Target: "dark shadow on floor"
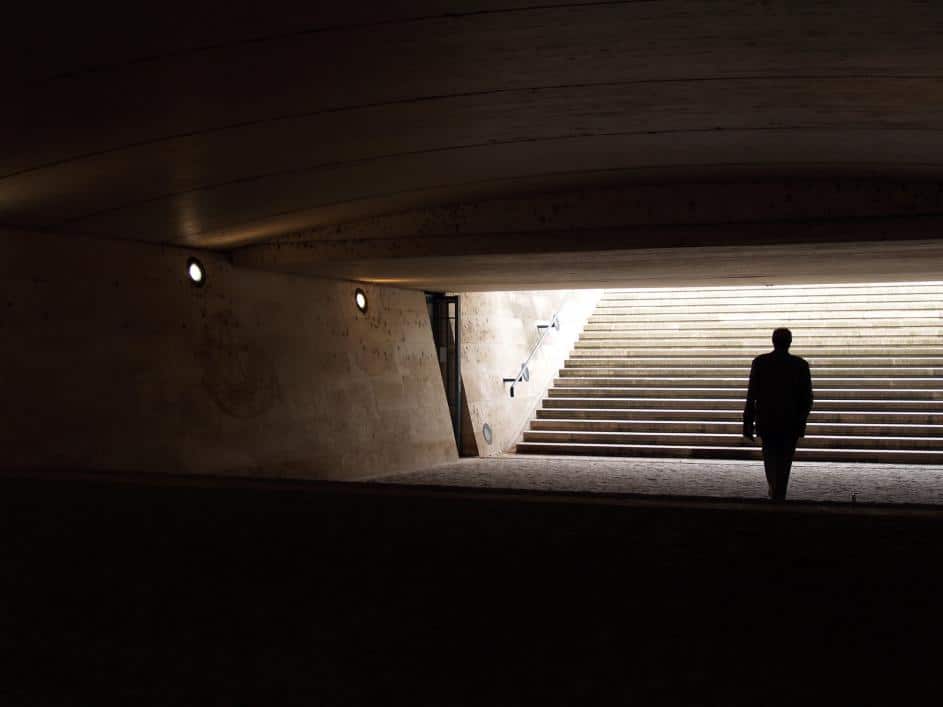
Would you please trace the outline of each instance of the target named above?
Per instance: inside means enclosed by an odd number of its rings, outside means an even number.
[[[749,705],[873,701],[884,693],[900,704],[921,688],[936,685],[943,515],[935,512],[830,512],[798,505],[771,512],[763,504],[591,503],[538,497],[312,484],[164,484],[0,478],[0,651],[5,657],[0,702],[5,705],[92,705],[107,699],[135,705],[485,705],[686,704]]]

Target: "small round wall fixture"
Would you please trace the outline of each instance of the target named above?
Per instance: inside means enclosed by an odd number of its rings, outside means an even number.
[[[368,303],[367,298],[365,292],[361,289],[357,287],[354,298],[357,309],[362,313],[366,313],[368,308]]]
[[[206,274],[205,269],[201,262],[197,259],[192,257],[187,260],[187,275],[191,283],[196,287],[201,287],[205,285],[206,279]]]
[[[490,445],[493,440],[493,436],[492,429],[488,423],[485,423],[483,426],[482,431],[485,442]]]

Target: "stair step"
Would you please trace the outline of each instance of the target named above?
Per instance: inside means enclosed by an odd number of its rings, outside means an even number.
[[[829,300],[858,299],[864,302],[881,303],[890,298],[898,298],[908,301],[921,301],[928,298],[932,299],[943,295],[942,283],[929,283],[922,285],[911,283],[900,283],[886,288],[859,287],[855,288],[795,287],[785,286],[765,287],[739,286],[712,288],[639,288],[619,291],[607,290],[600,296],[599,303],[626,300],[648,300],[660,303],[673,300],[727,299],[740,304],[757,304],[765,299],[814,298]]]
[[[690,350],[706,350],[716,354],[738,352],[754,356],[769,351],[769,337],[751,340],[729,338],[661,337],[644,339],[640,337],[632,338],[613,338],[582,337],[576,342],[574,350],[576,355],[592,350],[597,356],[599,351],[614,352],[646,352],[650,355],[657,354],[675,354],[692,355]],[[790,353],[807,359],[814,353],[836,353],[843,351],[847,354],[862,355],[867,352],[876,353],[882,350],[886,356],[890,350],[910,353],[938,353],[941,337],[886,337],[881,337],[883,349],[876,348],[872,341],[863,342],[861,338],[851,337],[820,340],[813,344],[799,345]],[[616,355],[633,355],[628,353]]]
[[[640,356],[616,358],[612,357],[577,356],[568,358],[564,364],[566,369],[581,368],[624,368],[628,369],[649,367],[670,369],[703,367],[732,368],[749,368],[753,357],[737,355],[733,356],[695,357],[674,356],[670,357]],[[891,367],[896,370],[911,367],[935,367],[939,370],[943,370],[943,357],[866,357],[838,356],[826,357],[820,356],[805,359],[816,370],[828,370],[834,367]]]
[[[797,336],[797,331],[807,336],[834,335],[870,335],[875,331],[887,331],[891,333],[928,335],[940,332],[942,319],[910,319],[906,318],[886,319],[812,319],[798,320],[792,317],[779,317],[767,320],[758,320],[754,318],[722,318],[718,316],[710,319],[675,321],[654,321],[647,319],[624,318],[620,321],[602,321],[591,319],[584,326],[583,332],[633,332],[638,331],[667,332],[700,332],[712,335],[738,333],[753,335],[771,334],[775,328],[786,326]]]
[[[939,295],[943,294],[943,289],[939,283],[899,283],[876,285],[821,285],[799,286],[784,285],[778,286],[695,287],[687,288],[639,288],[607,289],[601,297],[601,302],[627,298],[638,299],[655,299],[659,300],[676,299],[703,298],[709,296],[735,298],[740,301],[765,297],[781,298],[786,297],[807,296],[827,298],[832,297],[864,296],[873,300],[889,296],[909,296],[914,297]]]
[[[544,399],[542,405],[546,408],[582,408],[636,409],[643,408],[738,410],[742,412],[745,402],[744,397],[733,397],[723,398],[675,396],[667,397],[587,397],[551,395]],[[887,399],[883,400],[863,399],[830,399],[816,398],[815,409],[839,412],[848,411],[897,412],[943,412],[943,402],[936,400],[915,400]]]
[[[746,285],[718,285],[675,287],[623,287],[607,288],[604,293],[613,294],[629,292],[646,292],[727,291],[734,289],[738,291],[749,291],[753,290],[764,291],[774,290],[781,291],[815,290],[815,291],[836,290],[844,292],[854,289],[859,289],[868,291],[901,289],[907,291],[926,288],[937,289],[943,287],[943,282],[934,281],[932,282],[845,282],[792,284],[776,285],[761,283]]]
[[[560,431],[528,430],[523,433],[523,442],[615,444],[655,444],[665,446],[755,446],[755,442],[747,440],[738,433],[702,433],[663,431],[655,432]],[[841,435],[817,435],[809,434],[801,441],[804,449],[822,449],[847,448],[868,449],[876,446],[883,449],[930,450],[943,450],[943,437],[863,436]]]
[[[743,371],[742,375],[735,376],[695,377],[669,376],[649,377],[559,377],[554,379],[554,386],[559,389],[578,388],[627,388],[672,387],[726,389],[745,390],[750,371]],[[943,378],[905,377],[897,378],[824,376],[816,379],[818,385],[824,390],[832,389],[873,390],[881,389],[908,390],[925,390],[938,389],[943,394]]]
[[[740,387],[696,387],[688,386],[588,387],[554,387],[549,392],[550,399],[557,397],[650,398],[675,398],[680,397],[746,400],[746,385],[745,380]],[[815,394],[824,398],[838,400],[855,400],[864,399],[876,401],[901,399],[917,401],[930,400],[943,400],[943,389],[893,388],[831,388],[816,387]]]
[[[669,329],[643,328],[635,330],[584,330],[579,339],[584,340],[637,341],[660,341],[682,339],[697,339],[720,342],[737,341],[769,348],[773,326],[760,329],[726,328]],[[878,340],[889,343],[912,344],[939,344],[943,330],[938,327],[902,327],[824,329],[820,331],[790,327],[797,350],[802,343],[820,346],[844,342],[861,344]]]
[[[745,313],[821,311],[827,314],[847,312],[874,312],[904,310],[916,312],[937,311],[943,308],[943,293],[916,296],[912,298],[892,295],[884,296],[877,302],[864,297],[820,298],[805,296],[795,296],[772,298],[759,298],[746,302],[733,298],[722,298],[709,296],[680,299],[651,299],[627,298],[620,300],[603,300],[598,303],[591,315],[617,314],[654,314],[659,313],[672,314],[687,313],[691,314],[716,312],[733,313]]]
[[[742,423],[742,409],[722,410],[712,409],[658,408],[549,408],[541,407],[536,412],[536,420],[587,421],[638,421],[721,422]],[[813,408],[809,418],[810,424],[842,424],[932,426],[943,426],[943,412],[838,411]]]
[[[890,292],[873,295],[861,294],[826,294],[804,293],[781,294],[769,297],[754,296],[742,297],[728,294],[706,293],[688,295],[683,297],[648,297],[632,296],[604,297],[600,299],[595,310],[618,309],[648,307],[677,308],[690,306],[732,309],[770,308],[780,306],[811,307],[827,307],[839,310],[846,308],[885,308],[892,306],[909,309],[933,308],[938,306],[943,296],[943,292],[926,292],[909,294],[896,292]]]
[[[571,359],[590,358],[654,358],[668,362],[678,359],[698,357],[712,359],[722,359],[745,358],[750,361],[756,356],[771,350],[771,346],[732,346],[716,347],[691,345],[667,347],[658,344],[608,347],[597,344],[589,347],[580,347],[578,341],[569,355]],[[842,357],[855,359],[868,358],[880,358],[886,360],[894,360],[943,356],[943,350],[938,346],[889,346],[878,348],[872,344],[856,346],[809,346],[797,347],[792,353],[801,356],[810,362],[824,357],[832,360]]]
[[[654,433],[658,432],[741,435],[742,425],[740,421],[698,420],[694,421],[646,419],[632,421],[600,419],[596,420],[574,419],[537,419],[531,422],[531,431],[554,432],[605,432],[612,433],[625,432]],[[810,421],[806,432],[811,436],[853,436],[874,437],[879,434],[891,437],[943,437],[943,425],[919,425],[880,423],[873,424],[827,423]]]
[[[561,444],[557,443],[523,442],[517,444],[516,453],[533,454],[613,457],[655,457],[737,459],[758,461],[762,459],[761,449],[757,447],[703,447],[687,446],[665,447],[654,445]],[[795,457],[795,461],[821,461],[902,464],[943,464],[943,451],[860,449],[812,449],[798,448]]]
[[[565,378],[603,379],[614,378],[672,378],[678,376],[697,378],[708,378],[749,377],[750,362],[734,366],[704,366],[652,367],[648,366],[628,367],[591,367],[587,366],[565,367],[559,371],[560,377]],[[943,378],[943,368],[909,367],[828,367],[816,366],[815,371],[816,380],[851,377],[868,378]]]
[[[943,316],[943,309],[941,299],[919,303],[848,303],[839,305],[807,303],[784,304],[779,302],[752,306],[730,306],[688,303],[673,305],[652,305],[598,306],[588,321],[635,320],[648,317],[655,321],[689,321],[719,317],[757,318],[761,319],[786,316],[794,320],[812,319],[824,316],[855,319],[891,318],[895,317],[910,318],[933,318]]]

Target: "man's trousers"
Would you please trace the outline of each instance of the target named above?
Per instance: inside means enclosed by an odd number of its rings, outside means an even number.
[[[765,472],[771,491],[771,499],[776,500],[785,500],[786,492],[793,458],[798,438],[790,434],[769,434],[761,437]]]

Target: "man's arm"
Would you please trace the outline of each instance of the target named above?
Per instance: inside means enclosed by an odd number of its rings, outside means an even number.
[[[755,435],[754,427],[755,425],[755,398],[757,381],[756,366],[756,358],[751,365],[747,395],[743,416],[743,436],[750,439],[754,439]]]
[[[810,369],[807,362],[803,359],[802,374],[803,379],[801,387],[802,395],[800,406],[801,416],[800,421],[799,434],[800,438],[805,436],[807,420],[813,405],[813,392]]]

